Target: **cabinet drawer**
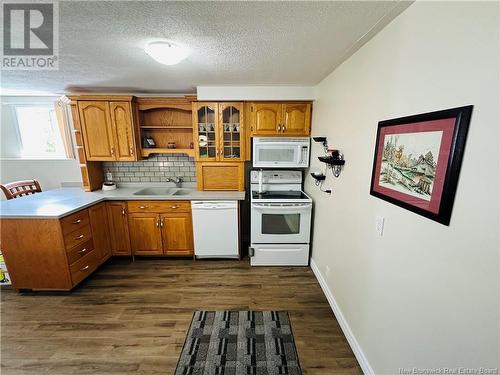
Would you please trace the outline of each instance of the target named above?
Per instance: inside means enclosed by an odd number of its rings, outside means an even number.
[[[89,224],[89,219],[88,210],[84,209],[68,216],[63,218],[60,220],[63,233],[64,236],[76,230],[84,227]]]
[[[90,225],[85,226],[65,235],[64,238],[65,246],[67,250],[69,250],[76,246],[86,242],[92,238],[91,232]]]
[[[128,212],[156,212],[160,213],[167,212],[189,212],[191,206],[190,201],[129,201],[128,204]]]
[[[67,251],[67,254],[68,264],[72,264],[76,261],[80,259],[89,253],[94,250],[94,245],[92,240],[90,240],[86,242],[71,249]]]
[[[93,250],[86,255],[72,264],[70,267],[71,278],[72,277],[73,286],[77,284],[93,272],[97,268],[98,262],[98,258],[95,251]]]

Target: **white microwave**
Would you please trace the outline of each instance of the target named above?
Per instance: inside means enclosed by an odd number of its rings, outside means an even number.
[[[262,168],[307,168],[309,165],[310,143],[310,138],[306,137],[281,138],[273,137],[255,137],[253,140],[253,167]]]

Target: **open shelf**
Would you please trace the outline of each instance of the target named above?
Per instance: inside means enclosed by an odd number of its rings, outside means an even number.
[[[326,175],[322,174],[320,174],[310,173],[312,177],[318,181],[324,181],[326,179]]]
[[[332,157],[333,156],[319,156],[318,159],[322,162],[332,165],[338,165],[340,166],[345,164],[345,160]]]
[[[142,98],[139,102],[139,122],[141,141],[142,145],[145,138],[152,138],[157,146],[153,148],[142,148],[141,153],[142,157],[146,158],[153,154],[184,154],[194,157],[194,145],[191,101],[184,98],[167,98],[160,100],[153,98]],[[175,144],[177,148],[167,148],[171,144]]]
[[[164,148],[142,148],[142,153],[141,153],[143,157],[148,157],[153,154],[185,154],[191,157],[194,157],[194,149]]]

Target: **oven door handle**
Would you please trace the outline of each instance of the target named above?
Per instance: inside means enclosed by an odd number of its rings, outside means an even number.
[[[309,203],[307,204],[291,206],[272,206],[266,205],[252,204],[252,208],[254,208],[258,210],[274,210],[295,211],[299,211],[310,208],[313,205]]]

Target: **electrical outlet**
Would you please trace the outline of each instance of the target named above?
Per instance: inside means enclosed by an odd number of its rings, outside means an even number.
[[[385,218],[381,216],[377,216],[376,221],[376,229],[377,233],[381,236],[383,236],[385,220]]]

